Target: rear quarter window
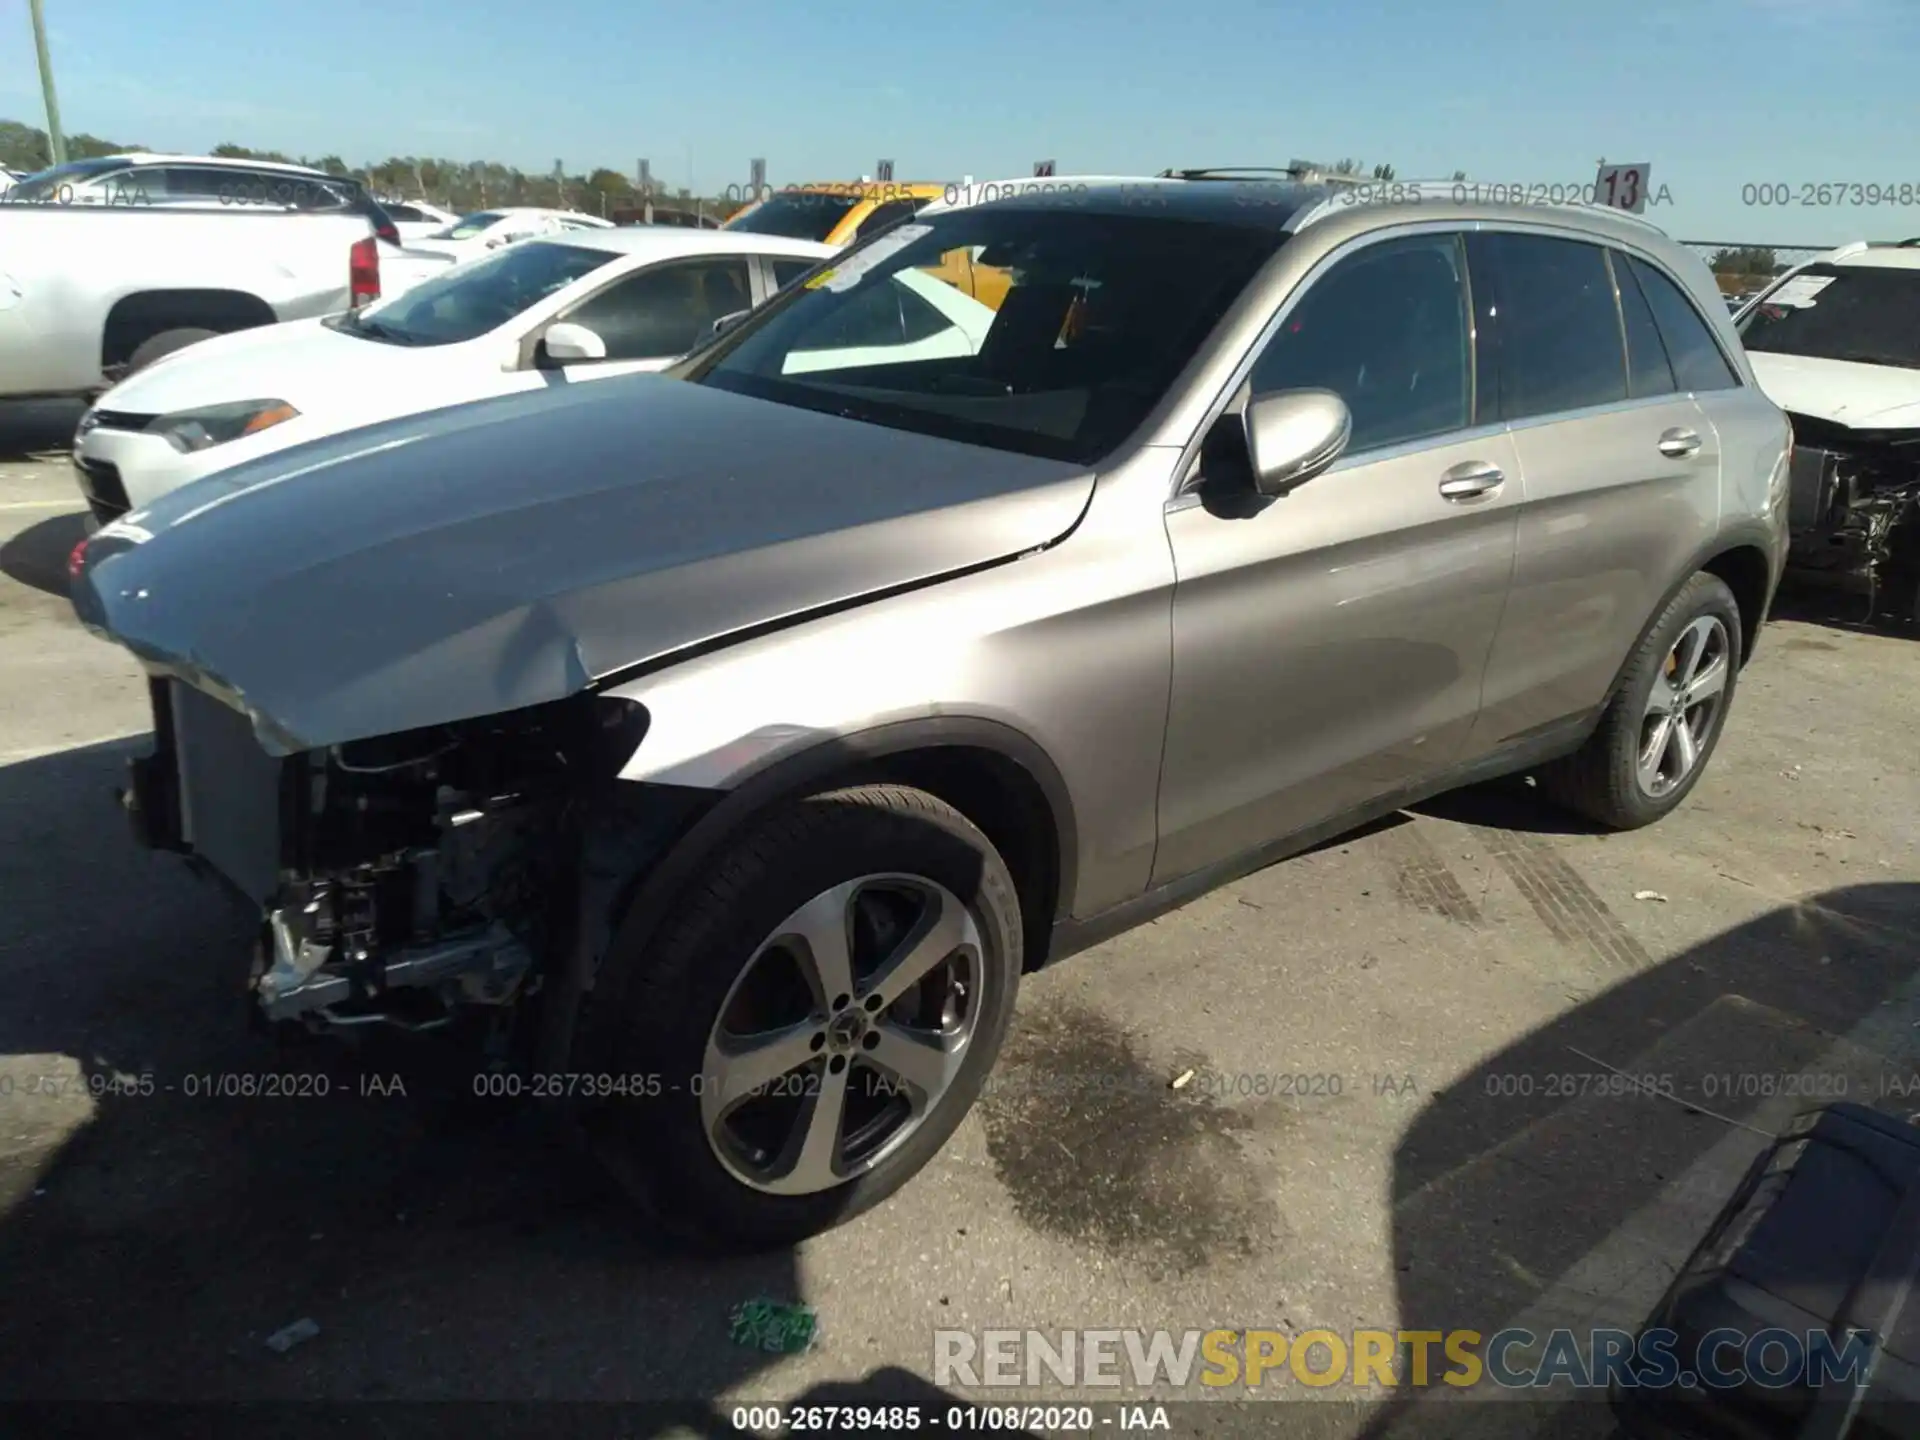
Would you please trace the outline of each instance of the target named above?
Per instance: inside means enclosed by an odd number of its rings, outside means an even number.
[[[1740,381],[1698,311],[1677,285],[1658,269],[1634,257],[1629,262],[1656,320],[1680,390],[1699,392],[1738,387]]]

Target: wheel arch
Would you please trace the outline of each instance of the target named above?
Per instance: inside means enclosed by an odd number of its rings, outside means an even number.
[[[101,362],[103,369],[125,364],[143,341],[167,330],[186,328],[208,329],[223,333],[275,323],[277,317],[271,306],[258,296],[245,291],[225,289],[141,290],[122,297],[109,309],[102,335]]]
[[[609,949],[627,952],[645,946],[680,894],[706,863],[762,813],[797,795],[827,788],[890,781],[924,789],[953,805],[988,836],[1012,870],[1022,901],[1023,936],[1029,969],[1044,960],[1055,920],[1069,912],[1077,880],[1077,830],[1070,793],[1061,773],[1043,747],[1024,732],[999,720],[962,716],[940,716],[898,721],[812,743],[757,770],[703,811],[630,892]]]
[[[1619,663],[1603,704],[1610,703],[1617,694],[1632,660],[1669,605],[1696,573],[1707,572],[1722,580],[1733,593],[1741,620],[1741,668],[1745,667],[1752,654],[1767,614],[1777,577],[1769,555],[1770,537],[1763,527],[1723,532],[1695,553],[1655,603]]]

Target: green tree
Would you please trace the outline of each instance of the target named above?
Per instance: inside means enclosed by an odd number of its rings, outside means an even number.
[[[1779,273],[1781,268],[1772,249],[1765,247],[1742,246],[1724,248],[1715,252],[1709,260],[1710,268],[1718,275],[1734,277],[1770,277]]]
[[[294,163],[290,157],[278,151],[258,150],[228,142],[224,142],[214,146],[209,153],[213,157],[263,161],[274,163]]]

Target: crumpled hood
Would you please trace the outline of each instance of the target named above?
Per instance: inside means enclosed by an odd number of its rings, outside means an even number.
[[[1749,359],[1764,394],[1784,410],[1859,429],[1920,429],[1920,370],[1750,350]]]
[[[72,589],[75,610],[91,630],[245,707],[268,748],[284,753],[524,707],[568,696],[613,671],[815,609],[1015,556],[1064,535],[1084,511],[1094,478],[1081,467],[902,432],[652,375],[632,375],[482,401],[347,431],[248,462],[178,489],[96,534]]]

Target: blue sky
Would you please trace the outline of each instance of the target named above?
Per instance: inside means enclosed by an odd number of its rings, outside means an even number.
[[[1563,184],[1591,181],[1597,158],[1649,162],[1672,200],[1649,215],[1683,238],[1809,243],[1920,235],[1920,207],[1747,207],[1743,184],[1854,181],[1920,187],[1920,0],[1347,0],[1307,7],[1278,0],[1134,0],[796,5],[750,0],[667,6],[632,0],[436,0],[44,0],[65,126],[179,151],[228,141],[359,162],[401,152],[503,160],[530,169],[631,168],[644,155],[661,181],[713,191],[747,178],[749,158],[765,155],[772,183],[858,175],[889,155],[900,178],[1011,177],[1052,156],[1063,171],[1143,172],[1178,164],[1284,163],[1295,156],[1392,162],[1404,178],[1467,171],[1475,180]],[[0,115],[43,124],[25,0],[0,0]]]

